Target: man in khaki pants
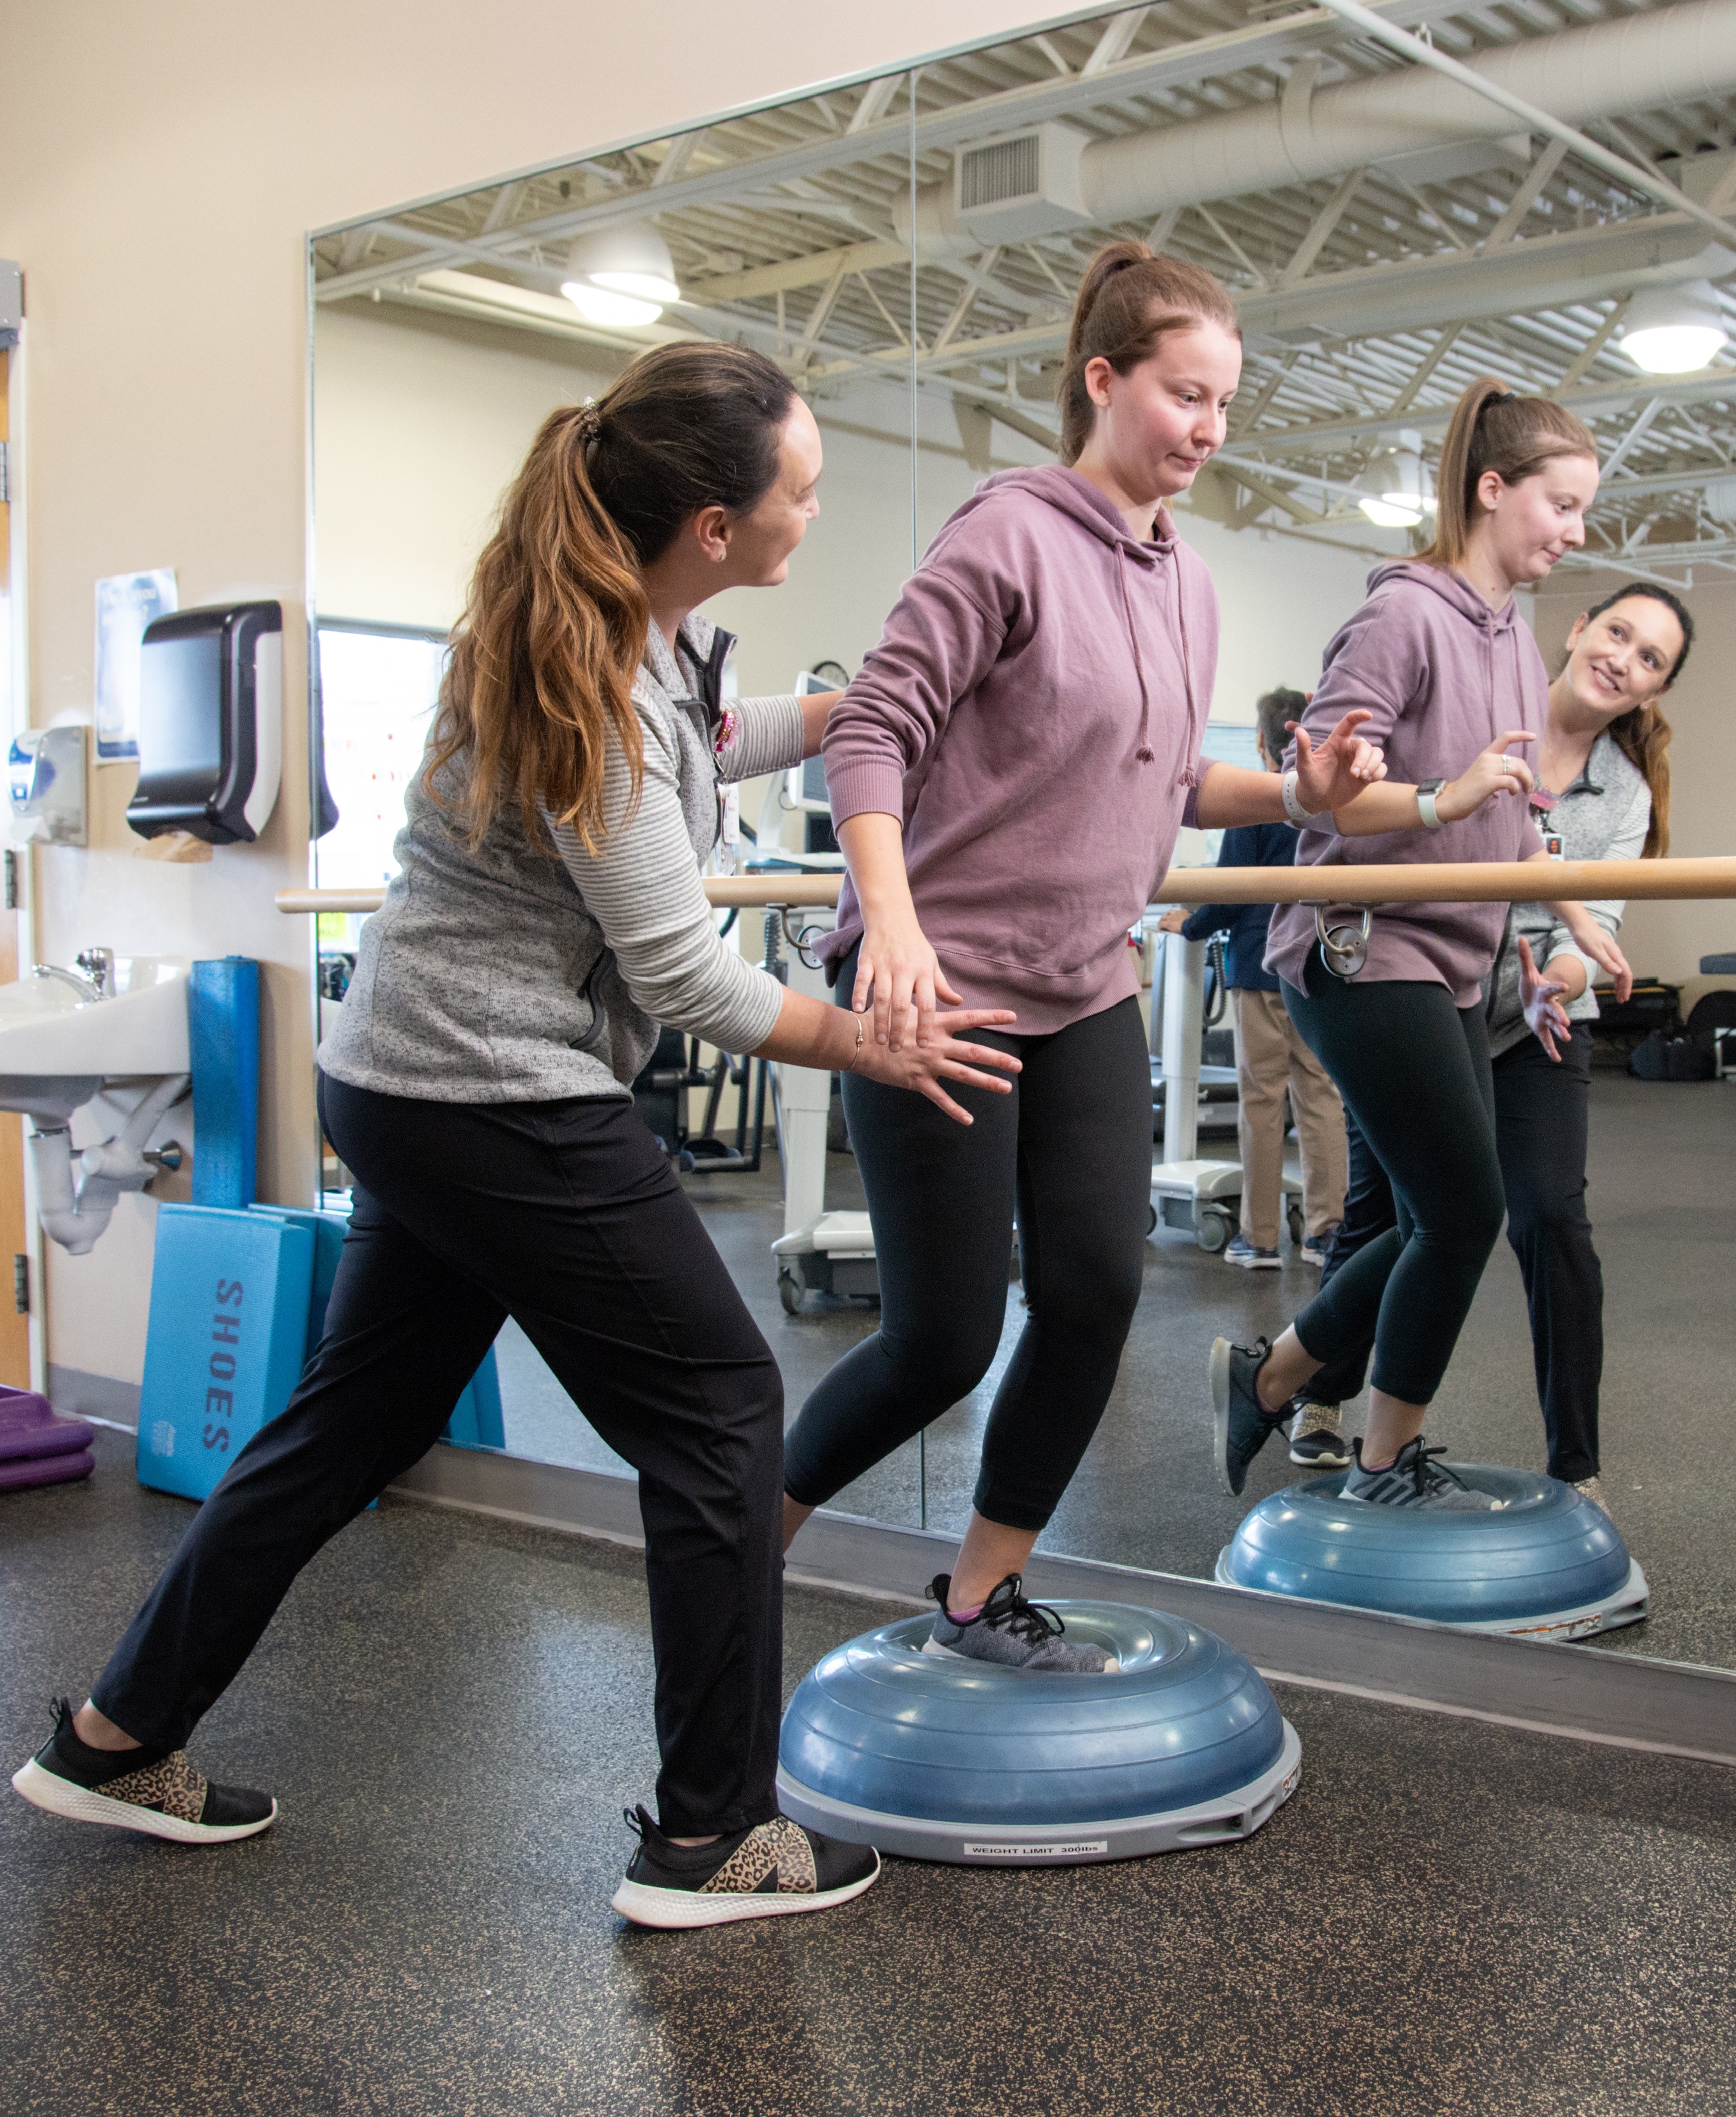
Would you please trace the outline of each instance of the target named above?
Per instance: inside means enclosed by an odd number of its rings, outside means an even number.
[[[1290,1019],[1275,975],[1265,970],[1263,962],[1271,905],[1213,905],[1166,913],[1160,928],[1195,940],[1228,929],[1227,980],[1230,990],[1240,1097],[1240,1153],[1244,1174],[1240,1231],[1224,1252],[1226,1261],[1251,1269],[1278,1267],[1286,1090],[1300,1139],[1305,1234],[1302,1259],[1318,1266],[1343,1211],[1346,1178],[1346,1148],[1342,1108],[1337,1089]],[[1234,867],[1292,865],[1295,833],[1286,823],[1233,828],[1224,833],[1218,865]],[[1258,745],[1264,769],[1278,772],[1287,738],[1286,723],[1300,719],[1307,699],[1300,692],[1279,689],[1262,697],[1257,707]]]

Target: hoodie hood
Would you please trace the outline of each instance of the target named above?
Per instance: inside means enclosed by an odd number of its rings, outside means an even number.
[[[952,518],[957,521],[995,496],[1011,491],[1028,493],[1060,511],[1105,544],[1124,550],[1126,556],[1147,565],[1157,564],[1168,555],[1178,542],[1173,519],[1161,500],[1155,508],[1153,537],[1144,541],[1132,536],[1119,511],[1100,489],[1078,471],[1056,464],[995,473],[977,487],[971,500]]]
[[[1424,588],[1491,637],[1512,631],[1519,622],[1516,597],[1511,595],[1502,609],[1495,610],[1461,577],[1450,569],[1412,560],[1388,562],[1375,567],[1368,576],[1367,590],[1371,597],[1383,589],[1401,582]]]

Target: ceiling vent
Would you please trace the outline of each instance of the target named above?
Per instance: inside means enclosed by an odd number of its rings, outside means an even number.
[[[1091,218],[1081,184],[1081,156],[1091,137],[1074,127],[1050,123],[967,145],[958,151],[954,163],[954,213],[975,236],[987,243],[1023,240],[1087,223]]]

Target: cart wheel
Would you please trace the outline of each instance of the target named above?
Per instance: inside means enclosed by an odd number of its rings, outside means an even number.
[[[778,1285],[780,1301],[786,1312],[792,1316],[800,1312],[804,1292],[795,1275],[787,1267],[782,1267],[778,1273]]]
[[[1156,1231],[1159,1222],[1158,1211],[1155,1204],[1148,1202],[1148,1215],[1147,1231],[1147,1235]]]
[[[1292,1200],[1287,1208],[1287,1223],[1291,1242],[1298,1249],[1302,1246],[1305,1235],[1305,1225],[1303,1210],[1300,1204]]]
[[[1221,1252],[1230,1240],[1230,1227],[1227,1215],[1217,1206],[1207,1206],[1196,1210],[1196,1240],[1198,1246],[1209,1252]]]

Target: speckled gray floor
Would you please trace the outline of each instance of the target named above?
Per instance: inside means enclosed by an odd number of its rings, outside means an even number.
[[[8,2117],[501,2117],[504,2112],[644,2117],[1712,2117],[1736,2108],[1736,2060],[1728,2034],[1736,1775],[1290,1689],[1282,1700],[1305,1744],[1301,1792],[1248,1844],[1093,1870],[984,1873],[894,1863],[868,1897],[838,1912],[685,1937],[640,1934],[607,1908],[628,1843],[618,1810],[650,1785],[644,1594],[633,1553],[468,1516],[390,1503],[354,1524],[303,1575],[254,1662],[202,1728],[195,1750],[217,1777],[270,1781],[284,1810],[271,1833],[224,1851],[187,1851],[45,1818],[0,1788],[0,2109]],[[41,1739],[46,1692],[83,1685],[177,1538],[190,1510],[133,1483],[124,1442],[105,1434],[90,1484],[0,1497],[0,1728],[9,1769]],[[801,1590],[788,1597],[789,1681],[828,1646],[886,1615],[854,1599]]]
[[[1649,1085],[1601,1071],[1594,1077],[1591,1204],[1606,1283],[1606,1356],[1602,1421],[1606,1498],[1655,1588],[1655,1614],[1646,1625],[1608,1636],[1600,1645],[1679,1660],[1736,1667],[1736,1448],[1729,1441],[1736,1234],[1736,1083]],[[1245,1273],[1166,1231],[1148,1242],[1144,1294],[1102,1427],[1043,1541],[1047,1549],[1206,1576],[1249,1506],[1299,1474],[1275,1444],[1255,1464],[1244,1501],[1226,1500],[1212,1475],[1204,1362],[1212,1337],[1275,1335],[1312,1294],[1318,1275],[1288,1258],[1281,1272]],[[1545,1452],[1518,1269],[1504,1241],[1498,1244],[1428,1431],[1459,1456],[1543,1469]],[[781,1229],[775,1161],[759,1178],[693,1179],[691,1194],[781,1363],[792,1418],[809,1387],[876,1321],[862,1306],[788,1317],[778,1305],[768,1244]],[[501,1341],[510,1445],[545,1460],[616,1467],[522,1339]],[[1013,1286],[1000,1360],[980,1390],[929,1430],[925,1455],[928,1525],[962,1529],[971,1501],[982,1423],[1023,1314]],[[899,1524],[916,1524],[922,1509],[915,1443],[838,1497],[842,1510]],[[832,1155],[828,1203],[844,1207],[861,1201],[853,1160]]]

